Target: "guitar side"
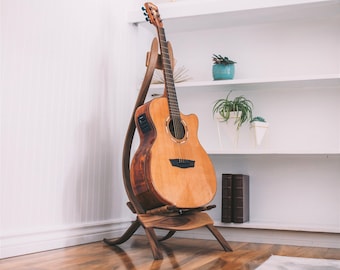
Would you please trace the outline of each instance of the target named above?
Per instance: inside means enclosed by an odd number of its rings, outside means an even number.
[[[177,139],[172,136],[169,126],[169,110],[167,100],[164,96],[153,100],[139,107],[136,112],[135,118],[136,125],[140,136],[140,144],[131,163],[131,180],[134,193],[142,205],[147,209],[151,209],[168,204],[174,205],[179,208],[194,208],[206,205],[212,200],[216,192],[216,176],[214,168],[209,157],[201,145],[197,137],[198,118],[195,114],[186,115],[180,114],[185,130],[185,136],[181,139]]]

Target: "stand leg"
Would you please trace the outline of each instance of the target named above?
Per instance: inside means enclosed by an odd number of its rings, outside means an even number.
[[[145,228],[146,235],[149,241],[150,245],[153,255],[153,256],[155,260],[159,260],[163,259],[163,257],[162,253],[161,248],[157,239],[157,237],[155,233],[153,228]]]
[[[163,237],[158,239],[158,241],[164,241],[172,237],[176,232],[175,230],[172,230],[168,232],[167,235],[166,235]]]
[[[116,239],[111,239],[113,240],[107,239],[103,239],[104,243],[111,246],[117,245],[123,243],[128,240],[141,225],[140,221],[137,219],[132,223],[128,229],[120,238]]]
[[[206,226],[218,241],[221,245],[225,251],[232,251],[232,249],[228,243],[221,234],[215,227],[214,225],[210,224],[206,225]]]

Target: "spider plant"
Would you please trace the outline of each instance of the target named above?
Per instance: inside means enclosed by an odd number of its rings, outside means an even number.
[[[223,120],[224,121],[228,121],[230,118],[232,112],[236,112],[236,116],[234,124],[237,125],[237,130],[241,127],[244,122],[252,120],[252,113],[253,105],[252,101],[241,95],[242,96],[237,96],[233,99],[229,98],[232,91],[229,91],[229,92],[225,98],[219,99],[216,101],[212,109],[213,113],[219,115]]]

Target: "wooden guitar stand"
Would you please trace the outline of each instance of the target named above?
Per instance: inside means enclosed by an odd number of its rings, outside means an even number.
[[[211,232],[221,245],[225,251],[232,251],[231,247],[213,224],[213,221],[207,213],[201,212],[216,207],[214,206],[209,206],[190,209],[179,209],[172,205],[167,205],[159,208],[146,211],[141,205],[134,195],[130,180],[130,161],[131,147],[136,127],[134,119],[135,112],[138,107],[144,103],[153,75],[155,69],[162,69],[162,62],[158,50],[158,42],[155,37],[151,46],[151,50],[147,55],[146,64],[147,68],[141,88],[135,106],[133,114],[132,114],[125,139],[123,154],[123,176],[125,188],[130,201],[127,204],[131,211],[137,215],[136,219],[122,236],[117,239],[105,239],[102,241],[111,246],[118,245],[128,240],[136,231],[141,225],[144,229],[150,244],[154,259],[157,260],[163,259],[162,251],[159,242],[168,239],[174,235],[176,231],[182,231],[196,229],[201,227],[205,227]],[[157,238],[154,229],[161,229],[170,231],[162,238]],[[172,67],[174,64],[172,50],[170,43],[168,42],[169,51]]]

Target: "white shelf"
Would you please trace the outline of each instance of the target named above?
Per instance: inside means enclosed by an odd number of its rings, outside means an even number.
[[[261,222],[257,222],[235,223],[224,223],[216,221],[215,220],[214,225],[218,227],[237,228],[257,229],[266,230],[270,230],[293,231],[313,232],[332,233],[340,233],[340,227],[330,226],[309,226],[304,224],[302,225],[273,223]]]
[[[285,150],[279,151],[266,151],[262,149],[261,150],[247,151],[229,151],[218,149],[206,149],[208,155],[237,155],[241,156],[252,155],[258,155],[258,156],[262,155],[271,156],[269,155],[275,156],[279,156],[283,155],[287,156],[291,155],[292,156],[306,156],[310,157],[315,156],[323,156],[326,158],[336,157],[340,157],[340,151],[328,152],[299,152],[283,151]]]
[[[303,76],[297,77],[268,78],[250,79],[239,79],[229,80],[207,81],[191,81],[176,83],[176,88],[179,89],[186,88],[216,86],[229,86],[233,87],[233,90],[241,89],[244,90],[250,89],[257,90],[266,87],[266,88],[270,87],[274,88],[278,86],[282,87],[305,88],[311,87],[316,88],[320,87],[324,88],[335,87],[340,87],[340,74],[326,74],[324,75]],[[164,84],[152,84],[149,89],[164,89]]]
[[[334,16],[339,16],[340,6],[340,2],[336,0],[323,0],[319,1],[311,0],[287,0],[265,1],[258,0],[248,1],[236,1],[210,0],[203,0],[199,1],[191,0],[186,1],[163,3],[158,4],[161,17],[168,32],[191,31],[216,28],[235,25],[261,23],[283,20],[291,20],[305,18],[316,18]],[[140,9],[136,8],[135,10],[129,12],[127,20],[131,23],[146,25],[145,18]]]

